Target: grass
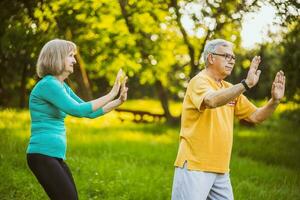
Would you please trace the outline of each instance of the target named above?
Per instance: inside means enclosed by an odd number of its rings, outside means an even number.
[[[134,124],[130,122],[119,122],[117,113],[113,112],[100,118],[92,120],[68,117],[66,121],[68,138],[67,162],[73,173],[79,194],[80,199],[135,200],[161,200],[170,199],[174,169],[173,164],[177,153],[178,143],[179,126],[173,127],[162,124]],[[286,199],[295,200],[300,199],[300,159],[299,155],[300,149],[300,133],[297,124],[280,118],[278,114],[271,119],[256,127],[246,127],[236,124],[234,134],[234,143],[231,167],[231,178],[236,200],[275,200]],[[30,123],[28,110],[11,110],[5,109],[0,112],[0,200],[20,200],[27,199],[32,200],[47,199],[43,190],[31,173],[26,165],[25,152],[29,137]],[[135,108],[141,104],[146,105],[151,104],[151,109],[159,111],[159,104],[155,102],[130,101],[125,106]],[[173,108],[179,108],[178,104]],[[279,108],[280,112],[285,109]]]

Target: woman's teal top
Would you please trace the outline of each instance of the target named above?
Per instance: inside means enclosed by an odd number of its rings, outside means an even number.
[[[47,75],[35,85],[30,95],[29,101],[29,105],[31,120],[31,135],[29,144],[27,149],[27,153],[38,153],[53,157],[61,158],[65,160],[66,158],[66,131],[64,121],[67,114],[78,117],[95,118],[104,114],[102,107],[94,112],[93,111],[91,102],[85,102],[77,96],[67,84],[61,82],[53,76]]]

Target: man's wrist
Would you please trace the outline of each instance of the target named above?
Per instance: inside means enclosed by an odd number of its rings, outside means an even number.
[[[271,100],[273,104],[279,104],[281,100],[282,99],[274,99],[272,96]]]
[[[247,91],[251,89],[247,83],[245,79],[244,78],[241,82],[241,83],[244,87],[246,90]]]

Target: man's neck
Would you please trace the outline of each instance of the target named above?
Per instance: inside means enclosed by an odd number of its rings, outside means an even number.
[[[221,76],[216,73],[211,69],[207,67],[205,69],[206,74],[211,78],[217,82],[219,85],[221,82],[225,77]]]

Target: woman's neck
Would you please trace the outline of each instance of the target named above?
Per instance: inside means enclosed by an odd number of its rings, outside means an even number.
[[[66,74],[63,74],[59,75],[53,76],[60,81],[62,84],[64,81],[68,76],[64,75]]]

